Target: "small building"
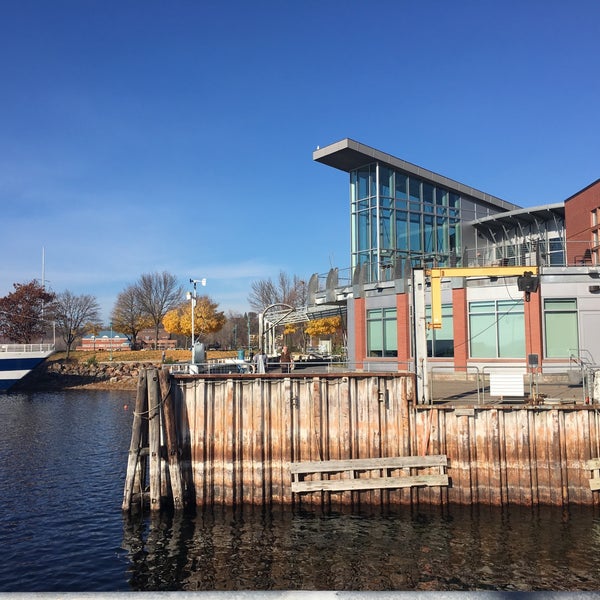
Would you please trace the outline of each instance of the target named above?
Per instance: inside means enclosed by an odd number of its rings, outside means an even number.
[[[97,352],[98,351],[116,351],[131,350],[131,343],[129,339],[125,334],[109,330],[104,330],[94,334],[89,334],[82,337],[81,344],[76,350]]]
[[[147,350],[153,349],[164,350],[175,349],[178,344],[177,340],[172,338],[170,333],[169,333],[161,326],[158,331],[158,344],[156,344],[156,332],[154,328],[147,328],[140,331],[137,337],[137,341],[138,349]]]

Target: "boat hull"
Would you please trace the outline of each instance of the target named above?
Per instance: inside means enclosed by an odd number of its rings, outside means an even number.
[[[0,393],[6,392],[40,364],[54,352],[54,346],[50,344],[30,344],[26,345],[0,345]]]

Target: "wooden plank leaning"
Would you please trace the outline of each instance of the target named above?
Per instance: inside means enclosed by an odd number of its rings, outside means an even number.
[[[447,461],[446,455],[430,455],[426,456],[412,456],[359,459],[354,459],[298,462],[289,464],[292,477],[292,492],[296,493],[320,491],[344,491],[378,489],[389,489],[422,486],[449,486],[449,479],[446,471]],[[438,467],[439,472],[432,474],[412,474],[411,470]],[[361,477],[359,472],[380,470],[380,476],[374,477]],[[328,474],[328,479],[302,479],[307,475]],[[401,473],[402,470],[409,470],[410,474]],[[392,470],[398,474],[392,475]],[[330,477],[335,474],[334,478]]]

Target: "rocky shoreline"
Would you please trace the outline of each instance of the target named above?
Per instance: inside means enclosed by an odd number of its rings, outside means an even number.
[[[94,362],[82,363],[77,361],[59,360],[57,361],[47,361],[38,367],[12,388],[15,391],[53,391],[73,389],[78,390],[84,389],[113,390],[135,390],[137,385],[140,370],[153,366],[159,366],[152,362]]]

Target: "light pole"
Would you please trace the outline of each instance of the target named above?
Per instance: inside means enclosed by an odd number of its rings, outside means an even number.
[[[191,339],[192,363],[196,362],[195,361],[194,351],[195,347],[195,310],[197,295],[197,285],[199,282],[202,286],[206,286],[206,277],[201,279],[190,279],[190,281],[193,285],[193,291],[187,293],[187,297],[191,302]]]
[[[113,324],[111,320],[110,325],[110,361],[114,360],[113,359],[112,350],[113,352],[112,342],[113,344]]]

